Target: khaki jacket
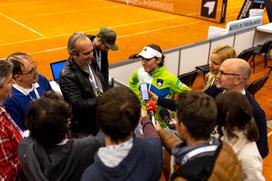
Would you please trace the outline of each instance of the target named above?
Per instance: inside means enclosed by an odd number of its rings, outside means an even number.
[[[211,181],[219,181],[217,180],[224,181],[237,181],[241,180],[241,167],[240,163],[231,147],[229,146],[228,146],[224,141],[220,152],[216,160],[213,171],[212,171],[211,175],[208,180]],[[173,148],[178,144],[180,143],[180,140],[167,131],[162,129],[158,132],[163,144],[167,151],[171,153],[172,148]],[[179,181],[186,180],[186,179],[179,177],[175,179],[175,181]]]

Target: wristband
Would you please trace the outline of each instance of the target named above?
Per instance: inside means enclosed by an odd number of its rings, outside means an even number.
[[[145,129],[146,125],[151,124],[153,126],[152,122],[148,121],[143,125],[143,131]]]

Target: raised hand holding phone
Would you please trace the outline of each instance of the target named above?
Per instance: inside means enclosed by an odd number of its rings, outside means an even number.
[[[140,89],[142,100],[146,102],[147,101],[149,100],[148,87],[147,83],[141,83],[140,85]]]

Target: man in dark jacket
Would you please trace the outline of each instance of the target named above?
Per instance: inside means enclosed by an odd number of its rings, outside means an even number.
[[[250,76],[250,65],[243,59],[234,58],[232,59],[228,59],[223,62],[219,69],[219,72],[216,77],[216,85],[209,88],[204,92],[215,98],[218,94],[224,91],[232,91],[241,93],[245,95],[248,99],[254,111],[254,117],[259,133],[259,138],[256,143],[262,158],[265,158],[268,154],[269,150],[268,145],[267,130],[267,126],[265,114],[263,110],[258,103],[253,97],[246,89],[247,81]]]
[[[59,84],[63,95],[65,100],[72,106],[72,121],[71,130],[74,137],[81,137],[90,134],[96,135],[98,131],[95,118],[95,114],[98,97],[102,95],[103,91],[107,89],[107,85],[99,71],[93,69],[90,65],[93,60],[93,46],[90,40],[85,33],[75,33],[70,36],[67,47],[70,56],[62,69],[60,73]]]
[[[102,74],[106,83],[110,82],[109,81],[109,72],[108,53],[109,49],[113,50],[114,51],[118,50],[118,46],[115,44],[116,38],[116,33],[112,30],[108,28],[101,28],[99,32],[96,36],[92,35],[88,35],[88,36],[92,42],[93,48],[94,46],[94,51],[93,56],[94,54],[94,59],[91,64],[94,70],[99,70]]]
[[[97,181],[158,181],[160,177],[163,160],[162,159],[162,146],[158,134],[157,134],[153,125],[147,118],[143,110],[141,121],[144,135],[144,139],[133,136],[134,131],[139,121],[141,113],[141,105],[139,100],[135,94],[128,88],[124,87],[116,87],[118,88],[113,88],[104,93],[99,101],[97,109],[97,122],[105,137],[105,147],[99,149],[95,157],[95,162],[85,170],[80,181],[90,181],[88,180]]]

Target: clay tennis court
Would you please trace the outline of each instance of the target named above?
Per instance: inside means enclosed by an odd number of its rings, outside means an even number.
[[[73,32],[80,31],[89,34],[95,34],[99,31],[100,27],[109,27],[118,33],[117,42],[119,46],[119,51],[109,51],[109,59],[111,63],[126,60],[130,54],[139,52],[143,46],[152,43],[158,44],[165,50],[179,46],[196,42],[207,39],[208,28],[210,25],[222,27],[226,24],[218,24],[199,19],[162,12],[128,5],[105,0],[81,0],[77,1],[61,0],[0,0],[0,58],[3,58],[16,51],[22,51],[31,55],[38,63],[38,71],[43,74],[49,79],[52,79],[50,67],[51,62],[62,60],[67,58],[66,45],[69,37]],[[226,18],[226,22],[236,19],[243,3],[243,0],[228,0]],[[271,99],[267,100],[267,96],[271,96],[271,77],[267,85],[256,97],[265,108],[266,112],[271,112]],[[264,174],[267,180],[272,180],[270,172],[272,167],[271,154],[264,160]],[[264,23],[268,23],[268,19],[265,14],[264,19]],[[260,77],[264,71],[255,74]],[[271,143],[271,137],[268,142]],[[190,9],[190,5],[186,8]]]
[[[109,58],[110,62],[116,62],[126,60],[129,55],[140,51],[143,46],[152,43],[157,43],[165,50],[178,46],[195,42],[207,39],[207,33],[209,25],[222,26],[226,26],[223,24],[218,24],[199,19],[193,18],[152,10],[128,5],[105,0],[86,0],[74,1],[60,0],[56,1],[50,0],[2,0],[0,4],[0,22],[1,26],[0,31],[0,58],[3,58],[16,51],[21,51],[29,53],[39,64],[38,71],[50,79],[52,78],[49,63],[67,58],[66,45],[69,37],[73,32],[80,31],[90,34],[96,34],[100,27],[110,27],[118,33],[117,43],[121,49],[116,52],[109,52]],[[229,0],[227,8],[227,21],[236,19],[243,2],[242,0]]]

